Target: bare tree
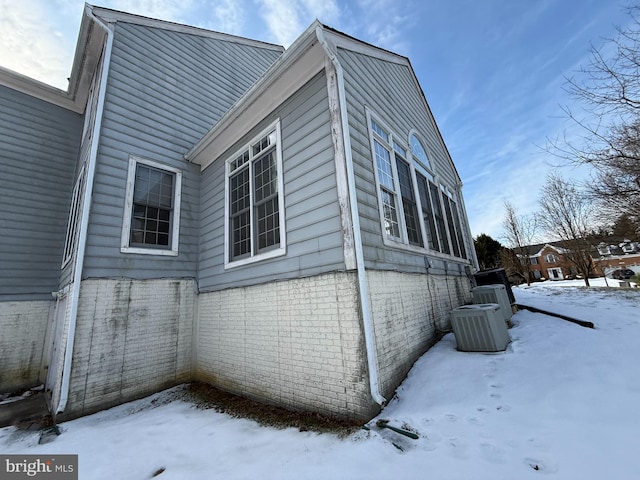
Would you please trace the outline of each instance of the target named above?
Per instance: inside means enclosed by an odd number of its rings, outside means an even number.
[[[591,255],[591,245],[588,239],[589,235],[593,228],[594,210],[592,202],[576,186],[557,175],[552,174],[547,177],[546,182],[542,189],[542,196],[539,201],[541,209],[539,217],[540,224],[549,236],[558,240],[564,257],[575,266],[578,272],[583,276],[586,286],[589,286],[589,276],[593,273],[594,267]]]
[[[515,257],[503,256],[503,261],[505,265],[523,276],[529,286],[531,282],[531,262],[529,256],[529,246],[533,243],[537,230],[537,222],[535,216],[518,215],[514,207],[509,201],[504,202],[505,210],[505,216],[503,220],[504,238],[507,246],[515,253]]]
[[[581,164],[588,164],[594,168],[593,179],[587,184],[593,197],[615,216],[621,213],[626,213],[640,220],[640,4],[627,9],[632,21],[625,29],[618,28],[616,36],[606,41],[601,48],[591,47],[590,62],[573,77],[567,79],[567,91],[583,108],[584,114],[577,115],[567,107],[564,112],[582,129],[583,135],[581,140],[554,142],[551,150],[559,156]]]

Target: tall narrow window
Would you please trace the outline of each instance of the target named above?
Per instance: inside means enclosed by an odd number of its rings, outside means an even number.
[[[402,199],[405,222],[407,231],[407,235],[409,243],[415,245],[422,246],[422,240],[421,229],[418,217],[415,195],[411,177],[410,165],[405,159],[406,155],[405,151],[398,145],[394,143],[394,148],[396,159],[396,164]]]
[[[380,186],[380,194],[382,203],[385,231],[388,236],[400,239],[400,230],[397,212],[397,202],[390,154],[389,150],[376,139],[374,139],[374,146],[377,169]]]
[[[421,202],[421,206],[425,227],[427,231],[428,244],[429,248],[436,251],[440,251],[440,243],[438,237],[434,216],[434,212],[430,196],[429,186],[429,182],[426,177],[417,172],[416,176],[418,185],[418,189]]]
[[[448,229],[450,234],[451,244],[454,256],[461,257],[460,250],[456,233],[456,227],[454,223],[453,214],[453,210],[450,198],[444,193],[442,199],[443,197],[444,208],[446,216]]]
[[[462,258],[467,258],[467,254],[462,231],[462,224],[461,224],[456,202],[450,199],[452,215],[456,231],[456,238],[458,243],[460,255],[458,255]]]
[[[76,248],[78,232],[79,221],[81,214],[81,203],[83,198],[85,179],[85,168],[83,164],[78,175],[72,194],[70,209],[63,255],[63,260],[62,267],[64,267],[72,258]]]
[[[151,161],[133,158],[130,161],[126,208],[121,248],[124,253],[137,253],[167,255],[177,255],[178,249],[180,197],[181,187],[181,171]]]
[[[440,241],[441,252],[448,254],[450,254],[450,250],[445,223],[444,215],[438,187],[430,182],[429,186],[433,208],[433,210],[438,237]]]
[[[279,122],[227,161],[227,235],[226,266],[233,266],[264,258],[284,254],[283,205]]]

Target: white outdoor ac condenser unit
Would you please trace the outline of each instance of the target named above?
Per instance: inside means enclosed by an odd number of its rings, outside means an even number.
[[[505,286],[501,284],[494,284],[474,287],[472,290],[473,302],[475,304],[486,304],[493,303],[499,305],[501,314],[505,322],[508,322],[511,318],[513,314],[508,294]]]
[[[457,344],[457,349],[463,351],[496,352],[505,350],[510,341],[508,330],[499,305],[494,303],[489,304],[467,305],[456,308],[451,313],[451,323]]]

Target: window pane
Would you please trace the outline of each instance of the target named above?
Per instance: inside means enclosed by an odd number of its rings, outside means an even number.
[[[375,156],[379,180],[380,184],[392,190],[394,189],[393,175],[389,151],[381,144],[376,140],[374,140]]]
[[[254,182],[255,202],[257,203],[274,195],[277,194],[277,171],[274,151],[257,160],[254,164]]]
[[[447,196],[443,196],[444,207],[446,215],[447,223],[448,229],[449,227],[449,232],[453,249],[453,255],[457,257],[461,257],[458,242],[457,233],[454,224],[450,200]]]
[[[250,253],[250,215],[248,211],[231,219],[231,230],[232,243],[231,248],[232,257],[238,257]]]
[[[426,152],[419,139],[413,134],[410,137],[410,147],[413,154],[426,168],[431,168],[429,160]]]
[[[231,177],[230,184],[231,214],[235,214],[243,211],[249,208],[250,202],[249,179],[249,170],[248,167]]]
[[[403,202],[404,215],[408,239],[411,244],[422,246],[422,236],[417,211],[409,164],[396,154],[396,163]]]
[[[277,198],[273,198],[267,202],[257,207],[258,250],[266,248],[274,245],[279,244],[279,216]]]
[[[422,212],[428,236],[428,242],[429,248],[440,252],[440,249],[436,229],[432,205],[429,193],[428,180],[420,174],[417,174],[418,190],[422,207]]]
[[[409,164],[398,157],[396,157],[396,163],[398,175],[402,197],[413,201],[415,200],[411,177]]]
[[[463,235],[462,234],[462,229],[457,209],[457,204],[451,199],[451,210],[452,208],[453,219],[456,229],[457,238],[460,250],[460,256],[463,258],[467,258],[466,248],[465,248]]]
[[[371,122],[372,130],[387,142],[389,141],[389,137],[387,133],[384,130],[376,121],[372,119]]]
[[[130,240],[130,245],[161,246],[169,246],[171,223],[171,214],[173,207],[173,194],[175,174],[168,172],[139,163],[136,167],[132,212]]]
[[[447,237],[444,217],[438,187],[434,184],[429,182],[429,186],[436,226],[437,233],[440,240],[441,251],[447,254],[451,253]]]
[[[399,226],[397,216],[397,212],[395,198],[393,194],[381,188],[381,193],[383,208],[383,212],[385,224],[385,230],[387,235],[398,238],[400,237]]]

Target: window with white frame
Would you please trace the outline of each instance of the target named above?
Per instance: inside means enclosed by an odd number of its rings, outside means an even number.
[[[226,194],[225,265],[230,267],[285,254],[285,242],[281,143],[280,136],[280,122],[278,121],[251,141],[251,142],[226,161]]]
[[[152,161],[131,156],[129,166],[121,248],[122,253],[135,253],[159,255],[177,255],[179,242],[179,227],[182,174],[180,170]]]
[[[559,258],[555,255],[551,253],[545,256],[545,262],[548,263],[557,263],[559,260]]]
[[[452,248],[454,256],[462,258],[466,258],[466,251],[462,234],[462,227],[459,218],[457,206],[456,202],[453,199],[453,194],[447,189],[443,189],[443,199]]]
[[[385,241],[390,241],[392,245],[406,245],[410,247],[428,248],[435,251],[460,257],[466,258],[463,232],[457,205],[453,194],[444,188],[442,192],[430,171],[431,166],[426,150],[416,134],[412,132],[409,136],[409,148],[405,147],[401,139],[371,112],[367,111],[371,147],[375,164],[375,175],[379,199],[380,215]]]
[[[72,258],[76,248],[78,233],[79,221],[81,213],[81,203],[83,198],[85,179],[85,164],[83,163],[81,167],[73,189],[66,234],[65,242],[64,246],[62,267],[63,269]]]

